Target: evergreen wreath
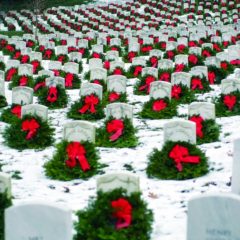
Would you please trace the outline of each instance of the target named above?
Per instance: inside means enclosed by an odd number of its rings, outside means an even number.
[[[12,81],[13,77],[17,76],[18,72],[18,68],[15,68],[13,67],[9,69],[5,72],[5,81]]]
[[[126,75],[126,71],[122,68],[118,66],[116,66],[114,70],[109,73],[109,75],[121,75],[125,76]]]
[[[105,115],[103,109],[103,104],[96,94],[92,94],[88,96],[93,96],[93,98],[97,101],[98,98],[98,103],[94,104],[94,106],[95,112],[91,112],[91,109],[87,109],[84,113],[78,112],[86,105],[85,101],[87,96],[82,97],[82,98],[74,103],[73,104],[70,108],[69,112],[67,114],[68,117],[73,119],[80,120],[98,120],[104,118]],[[91,108],[90,104],[89,107],[90,108]]]
[[[171,82],[171,74],[174,72],[173,69],[159,69],[158,72],[158,79],[161,81]]]
[[[179,104],[185,104],[193,102],[195,100],[195,96],[193,91],[185,85],[181,84],[177,84],[179,85],[173,85],[172,88],[172,100],[170,101],[174,101]]]
[[[142,70],[144,67],[145,66],[137,65],[131,65],[127,72],[126,72],[125,76],[128,78],[136,78],[141,76]]]
[[[197,123],[196,124],[196,128],[197,144],[202,144],[215,142],[219,140],[220,131],[220,127],[216,122],[215,120],[211,119],[209,119],[205,120],[198,115],[192,115],[189,119],[190,121],[194,120],[193,122]]]
[[[89,58],[90,56],[90,52],[88,48],[81,48],[77,51],[80,52],[82,54],[82,58]]]
[[[87,179],[97,174],[101,174],[102,172],[101,168],[105,167],[105,165],[101,164],[98,162],[99,158],[99,154],[95,147],[93,143],[87,142],[81,142],[80,144],[84,147],[85,151],[85,156],[90,166],[90,169],[84,172],[79,164],[74,167],[68,167],[66,163],[68,159],[68,155],[67,150],[68,145],[72,143],[73,142],[69,142],[62,140],[56,147],[56,151],[53,156],[51,160],[44,164],[45,172],[45,173],[49,178],[64,181],[69,181],[75,179]]]
[[[64,54],[60,54],[55,57],[55,61],[59,61],[63,64],[69,62],[69,58],[68,55]]]
[[[21,105],[15,104],[11,104],[13,105],[9,108],[7,108],[3,110],[1,115],[0,117],[0,121],[1,121],[11,124],[20,119],[21,117]]]
[[[45,75],[44,75],[37,77],[35,80],[35,81],[33,89],[34,89],[34,94],[38,96],[41,90],[46,87],[46,83],[45,82],[48,77],[49,79],[49,76]]]
[[[96,145],[100,147],[121,148],[126,148],[124,147],[132,148],[136,147],[138,144],[138,139],[136,136],[136,130],[133,125],[131,121],[127,118],[121,119],[115,119],[112,117],[104,121],[104,127],[97,129],[96,136]],[[112,138],[118,131],[118,129],[121,133],[116,138],[111,140],[111,136]],[[112,129],[111,131],[110,129],[110,125],[107,124],[112,124]],[[114,127],[113,125],[114,123],[115,125]]]
[[[158,68],[158,61],[161,59],[159,57],[152,55],[154,56],[151,56],[147,62],[147,67],[153,67]]]
[[[61,71],[60,73],[60,77],[63,77],[65,80],[65,88],[68,89],[79,89],[80,87],[81,80],[80,79],[77,74],[75,74],[67,72]]]
[[[240,115],[240,93],[239,91],[235,91],[228,94],[221,94],[220,97],[215,99],[216,112],[216,116],[219,117],[226,117],[231,116]]]
[[[43,121],[40,117],[36,116],[27,115],[20,119],[19,119],[6,128],[3,134],[3,136],[7,145],[12,148],[21,150],[26,149],[42,149],[46,147],[51,146],[54,140],[53,137],[54,132],[54,128],[50,127],[47,121]],[[29,126],[25,128],[23,123],[31,124],[33,126],[29,127]],[[33,119],[34,123],[31,122]]]
[[[154,76],[150,75],[146,75],[142,77],[141,77],[134,86],[134,94],[137,95],[145,95],[149,94],[150,88],[150,84],[155,81],[157,81],[157,80]]]
[[[49,89],[51,88],[43,88],[39,91],[38,100],[39,104],[45,105],[46,106],[50,109],[57,109],[66,107],[68,102],[68,96],[66,92],[65,88],[59,85],[56,86],[57,92],[57,97],[56,101],[52,101],[52,102],[47,100],[49,93]]]
[[[87,71],[84,75],[84,79],[89,81],[90,79],[90,71]]]
[[[139,56],[140,55],[136,52],[130,51],[131,52],[126,51],[126,53],[124,53],[122,58],[123,62],[128,63],[132,63],[132,58]]]
[[[161,151],[155,148],[149,156],[149,162],[147,168],[147,175],[150,177],[155,177],[160,179],[173,180],[183,180],[200,177],[208,173],[208,167],[207,158],[203,152],[198,148],[194,145],[189,143],[180,141],[176,142],[168,141],[164,145]],[[182,162],[182,171],[179,171],[176,166],[174,159],[170,157],[170,152],[178,145],[182,147],[187,148],[189,155],[195,157],[199,157],[200,161],[196,164],[186,162],[186,163]],[[183,154],[183,151],[180,152]],[[187,156],[182,156],[185,157]]]
[[[204,65],[204,59],[201,55],[191,54],[188,56],[188,64],[189,68],[191,68],[195,66],[200,66]]]
[[[210,88],[209,82],[205,76],[200,76],[202,77],[195,75],[194,74],[191,78],[191,90],[195,92],[193,93],[205,93],[211,91],[211,86]]]
[[[214,73],[215,76],[214,81],[215,84],[220,84],[222,79],[225,79],[227,75],[227,72],[225,71],[221,68],[219,68],[213,65],[209,65],[211,66],[208,66],[208,75],[210,79],[210,74],[213,73]],[[209,82],[211,83],[212,82],[209,78]]]
[[[126,193],[126,191],[120,188],[106,193],[98,190],[96,198],[91,198],[87,209],[83,210],[77,212],[78,220],[75,224],[76,236],[75,234],[74,240],[87,239],[91,240],[95,239],[102,240],[108,239],[121,240],[129,239],[134,240],[151,240],[151,235],[153,219],[153,214],[152,210],[148,209],[146,202],[142,198],[140,192],[132,193],[129,197]],[[113,216],[113,209],[111,206],[111,202],[121,198],[126,199],[130,204],[132,206],[131,223],[128,227],[119,229],[118,230],[115,228],[116,220]]]
[[[0,108],[6,107],[8,104],[6,100],[6,97],[2,95],[0,95]]]
[[[4,240],[5,239],[4,235],[5,219],[5,213],[4,215],[5,209],[6,209],[12,205],[12,199],[7,196],[7,192],[5,191],[4,193],[0,193],[0,240]]]
[[[0,61],[0,69],[1,71],[5,71],[6,66],[4,62]]]
[[[21,75],[23,76],[18,75],[14,75],[12,79],[12,81],[9,85],[9,89],[13,89],[11,88],[21,86],[26,86],[32,88],[33,88],[34,84],[34,81],[32,76],[26,75]]]
[[[176,101],[172,101],[165,97],[166,98],[162,98],[156,99],[150,98],[150,100],[148,102],[144,103],[142,111],[139,114],[140,117],[146,119],[170,119],[175,116],[177,116],[177,106]],[[153,110],[153,106],[156,101],[161,101],[160,103],[167,106],[161,110],[155,111],[157,110]]]
[[[107,92],[103,95],[103,99],[102,102],[103,106],[107,106],[106,105],[111,103],[120,102],[127,103],[127,94],[125,93],[120,93],[113,91],[109,92]]]

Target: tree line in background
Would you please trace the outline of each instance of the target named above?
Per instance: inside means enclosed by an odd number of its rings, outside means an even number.
[[[95,2],[92,0],[1,0],[0,6],[1,10],[6,10],[4,11],[11,10],[29,9],[34,10],[32,9],[37,9],[42,10],[48,8],[60,6],[67,6],[78,5],[86,3]]]

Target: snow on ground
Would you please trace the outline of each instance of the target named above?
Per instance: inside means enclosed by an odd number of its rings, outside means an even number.
[[[206,193],[221,192],[231,192],[230,181],[232,169],[232,158],[233,140],[239,136],[240,128],[240,116],[216,119],[222,128],[220,141],[210,144],[205,144],[200,146],[209,158],[210,172],[205,176],[195,179],[183,181],[171,181],[152,179],[148,178],[145,171],[148,162],[147,158],[148,154],[152,152],[153,148],[161,148],[163,143],[163,125],[169,120],[146,120],[138,119],[136,114],[141,108],[144,102],[148,100],[148,96],[137,96],[133,95],[133,85],[137,79],[129,79],[127,91],[128,89],[129,102],[134,105],[134,117],[133,121],[134,125],[138,130],[139,144],[135,149],[117,149],[99,148],[101,159],[100,161],[109,165],[103,170],[107,173],[121,171],[126,171],[125,164],[131,165],[135,170],[131,171],[140,177],[140,183],[143,196],[154,213],[154,223],[153,227],[152,240],[182,240],[186,239],[187,205],[189,199],[193,197]],[[96,180],[97,176],[85,181],[77,179],[73,181],[65,182],[50,180],[45,176],[43,167],[44,163],[51,159],[55,149],[54,145],[41,151],[29,150],[19,151],[11,149],[4,145],[4,140],[0,134],[0,160],[0,164],[4,164],[3,171],[20,177],[20,179],[13,178],[12,183],[13,203],[18,204],[24,201],[39,200],[54,202],[63,204],[74,211],[81,209],[87,206],[89,197],[96,194]],[[56,129],[55,135],[56,143],[62,139],[63,129],[63,125],[69,120],[66,116],[67,109],[62,109],[58,110],[49,110],[49,120]],[[79,90],[67,90],[70,97],[70,101],[67,108],[78,98]],[[214,89],[211,93],[198,97],[209,99],[209,96],[215,96],[220,93],[220,87],[214,85]],[[8,103],[11,103],[11,93],[8,89],[8,85],[6,83],[6,94]],[[179,108],[179,112],[182,114],[187,114],[187,105],[184,105]],[[0,132],[2,133],[7,124],[0,122]],[[88,67],[84,59],[84,70],[87,71]],[[100,126],[103,120],[94,123],[96,126]],[[35,104],[37,99],[34,97]]]

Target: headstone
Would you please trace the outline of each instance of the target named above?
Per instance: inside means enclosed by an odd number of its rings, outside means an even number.
[[[116,119],[120,119],[127,118],[131,120],[132,122],[133,114],[133,106],[125,103],[111,103],[113,104],[108,104],[106,107],[106,117],[108,118],[112,117]]]
[[[38,76],[44,76],[45,75],[50,77],[54,77],[54,72],[49,70],[42,70],[38,72]]]
[[[102,59],[94,58],[90,59],[89,60],[89,70],[91,71],[93,69],[98,68],[102,68],[103,66]]]
[[[74,62],[68,62],[64,64],[63,69],[66,73],[67,72],[78,75],[79,71],[79,64]]]
[[[113,76],[108,76],[107,81],[107,90],[110,92],[115,91],[113,92],[121,93],[125,93],[126,91],[126,86],[127,78],[125,76],[119,75],[111,75]]]
[[[165,124],[164,127],[164,143],[168,141],[174,141],[172,142],[181,141],[188,142],[192,144],[196,144],[196,124],[193,122],[187,120],[183,120],[179,119],[180,120],[172,120]]]
[[[173,61],[168,59],[162,59],[158,61],[158,68],[161,69],[172,69],[173,67]]]
[[[58,46],[54,49],[56,49],[56,55],[58,55],[65,54],[63,55],[68,54],[68,47],[66,46]]]
[[[71,121],[73,122],[66,123],[64,126],[64,140],[68,141],[69,142],[78,142],[87,141],[95,143],[95,127],[93,124],[86,121]]]
[[[26,115],[35,115],[41,118],[43,119],[41,120],[47,121],[48,119],[48,107],[42,105],[36,104],[28,104],[30,105],[25,105],[22,107],[21,114],[21,118],[22,118]]]
[[[207,102],[192,102],[189,106],[188,108],[189,116],[197,115],[201,116],[204,120],[215,119],[215,104]]]
[[[121,172],[120,173],[106,174],[102,176],[100,176],[97,180],[97,191],[99,191],[108,192],[118,188],[122,188],[126,190],[128,195],[135,192],[140,192],[140,188],[139,177],[136,176],[132,174]]]
[[[171,99],[171,91],[172,87],[171,83],[166,82],[162,81],[155,81],[150,84],[150,97],[154,99],[164,98],[167,97],[169,99]]]
[[[221,90],[222,94],[224,94],[225,95],[238,90],[239,92],[240,90],[240,80],[238,79],[223,79],[221,82]]]
[[[71,52],[70,51],[69,56],[70,61],[75,61],[80,62],[82,59],[82,54],[78,52]]]
[[[98,84],[92,83],[86,82],[88,83],[83,83],[80,90],[80,97],[88,96],[89,95],[93,94],[97,95],[100,100],[102,100],[103,88],[102,86]]]
[[[5,83],[4,79],[1,79],[0,77],[0,96],[5,96]]]
[[[106,54],[106,59],[112,61],[117,61],[119,58],[119,52],[114,50],[110,50],[112,51],[107,51]]]
[[[42,53],[40,52],[31,52],[30,57],[30,61],[37,60],[41,62],[42,60]]]
[[[123,63],[125,62],[117,61],[113,61],[112,63],[111,61],[110,67],[110,71],[112,71],[117,68],[119,67],[123,69],[124,69],[125,64]]]
[[[48,68],[50,70],[60,70],[62,67],[62,63],[59,61],[51,61],[53,60],[49,61]]]
[[[48,77],[50,78],[46,78],[45,81],[47,87],[56,87],[58,85],[63,87],[64,89],[65,87],[65,79],[61,77]]]
[[[175,72],[177,73],[172,73],[171,77],[171,81],[172,85],[177,85],[181,84],[187,86],[189,88],[190,88],[191,82],[191,75],[190,73],[180,72]]]
[[[94,79],[102,80],[106,81],[107,75],[107,70],[102,68],[94,68],[96,69],[91,69],[90,74],[90,80],[96,80]]]
[[[142,77],[147,76],[145,75],[150,75],[156,77],[154,78],[158,78],[158,70],[156,68],[150,67],[146,67],[142,69]]]
[[[132,59],[132,66],[146,66],[146,59],[142,57],[136,57]]]
[[[18,75],[27,75],[32,76],[33,74],[33,66],[30,64],[20,64],[18,68]]]
[[[203,196],[196,197],[188,202],[188,215],[187,236],[187,240],[238,240],[240,235],[240,229],[238,224],[240,219],[240,198],[238,195],[226,193],[221,193],[217,194],[207,194]]]
[[[205,65],[208,66],[212,65],[217,67],[220,68],[220,60],[215,56],[211,56],[213,57],[207,57],[205,60]]]
[[[103,53],[103,45],[93,45],[92,47],[92,51],[98,53]]]
[[[8,175],[4,173],[0,172],[0,193],[4,193],[7,192],[7,196],[10,197],[11,197],[11,177]]]
[[[29,203],[26,203],[6,209],[5,214],[5,232],[6,240],[51,240],[72,240],[72,226],[71,211],[65,208],[57,206],[58,205],[38,202],[33,202]]]
[[[33,89],[28,87],[18,86],[20,87],[14,87],[12,90],[12,104],[18,104],[22,105],[31,104],[33,101]]]
[[[155,56],[158,58],[162,58],[163,54],[164,53],[160,50],[156,49],[152,49],[149,53],[149,55],[150,57]]]
[[[6,70],[10,69],[11,68],[18,68],[19,64],[20,66],[20,61],[18,60],[14,60],[10,59],[9,61],[8,59],[6,66]]]
[[[180,54],[178,55],[176,55],[175,58],[175,63],[177,64],[181,64],[188,65],[188,55]]]
[[[193,76],[195,75],[202,76],[206,76],[204,77],[208,78],[208,70],[207,66],[194,66],[196,67],[192,67],[190,72]]]

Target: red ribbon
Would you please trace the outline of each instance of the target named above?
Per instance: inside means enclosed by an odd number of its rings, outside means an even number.
[[[196,65],[198,61],[197,55],[196,57],[194,54],[190,54],[188,57],[188,61],[193,64]]]
[[[99,102],[98,96],[97,98],[96,96],[92,94],[85,97],[85,105],[78,111],[82,114],[83,114],[87,111],[89,110],[91,113],[95,113],[96,111],[95,107]]]
[[[177,144],[178,145],[175,145],[169,154],[169,157],[173,159],[174,159],[176,166],[177,169],[180,173],[183,169],[181,162],[182,163],[190,163],[197,164],[201,161],[200,160],[199,156],[189,156],[189,152],[187,148],[184,147]]]
[[[60,75],[60,71],[55,69],[51,70],[54,72],[54,76],[59,76]]]
[[[152,67],[154,67],[155,68],[158,64],[158,58],[154,56],[150,58],[150,60]]]
[[[15,115],[19,118],[21,118],[21,107],[22,109],[21,105],[17,105],[15,106],[11,109],[11,113]]]
[[[13,46],[9,45],[7,45],[6,48],[9,52],[13,52],[15,50]]]
[[[203,126],[202,124],[204,120],[203,119],[201,116],[192,116],[189,120],[196,123],[196,133],[199,138],[203,138],[203,132],[202,130]]]
[[[208,79],[210,83],[210,84],[214,84],[216,76],[214,72],[208,72]]]
[[[109,102],[114,102],[120,98],[121,94],[116,92],[112,92],[110,93],[108,98]]]
[[[139,87],[139,91],[142,91],[147,89],[147,93],[151,92],[150,91],[150,84],[155,81],[155,78],[153,76],[149,76],[147,77],[146,77],[145,81],[145,85]]]
[[[173,59],[174,55],[174,52],[172,51],[168,51],[166,52],[167,54],[167,58],[169,59]]]
[[[226,95],[226,97],[225,95],[223,100],[225,107],[226,105],[228,109],[231,110],[232,110],[235,105],[237,100],[236,96],[232,95]]]
[[[132,63],[132,59],[136,56],[136,53],[134,52],[129,52],[127,57],[130,63],[131,61]]]
[[[144,46],[141,48],[141,52],[145,53],[148,52],[153,49],[152,46]]]
[[[24,131],[28,131],[26,138],[27,140],[31,139],[36,135],[37,131],[37,130],[40,126],[38,122],[33,118],[32,119],[23,121],[22,124],[22,130]]]
[[[221,62],[221,64],[220,65],[223,70],[227,70],[228,66],[227,62]]]
[[[181,92],[182,94],[182,90],[180,86],[176,85],[175,84],[172,88],[171,94],[172,98],[173,98],[179,99],[180,97]]]
[[[198,89],[202,90],[203,88],[202,82],[200,78],[193,78],[191,82],[191,86],[192,84],[191,89],[193,90]]]
[[[13,76],[13,75],[17,74],[17,69],[16,68],[13,68],[9,69],[9,70],[7,74],[6,79],[7,81],[11,81],[11,80]]]
[[[37,69],[40,65],[39,61],[35,60],[31,62],[31,63],[33,67],[33,73],[35,74],[37,71]]]
[[[65,57],[64,55],[60,55],[59,57],[58,55],[57,61],[60,61],[62,63],[64,61]]]
[[[28,62],[29,60],[29,56],[27,55],[23,55],[21,59],[21,63],[23,63],[23,64]]]
[[[116,218],[117,218],[116,229],[126,228],[127,227],[131,224],[132,218],[132,207],[131,205],[127,200],[123,198],[120,198],[115,201],[113,201],[112,200],[111,205],[114,210],[113,216]]]
[[[52,103],[58,100],[56,99],[58,98],[57,95],[58,92],[56,87],[50,87],[48,91],[47,101],[51,102]]]
[[[235,59],[235,60],[230,61],[230,64],[233,65],[240,65],[240,60]]]
[[[110,136],[110,140],[112,141],[116,141],[123,133],[124,128],[124,124],[122,120],[115,119],[110,121],[107,124],[107,131],[108,133],[112,133],[114,134]]]
[[[52,55],[52,50],[48,49],[47,49],[44,54],[44,58],[45,57],[48,59],[50,59]]]
[[[65,86],[68,87],[72,87],[73,85],[73,83],[72,83],[74,79],[74,74],[70,73],[67,73],[65,77]]]
[[[94,52],[92,55],[93,58],[100,58],[102,56],[98,53]]]
[[[120,68],[116,68],[113,72],[113,75],[122,75],[122,70]]]
[[[193,41],[189,41],[188,46],[191,47],[196,47],[198,45]]]
[[[175,72],[182,72],[184,70],[185,66],[184,64],[176,64],[175,68]]]
[[[105,61],[104,64],[104,68],[108,70],[110,69],[110,61]]]
[[[77,51],[80,52],[83,56],[85,52],[85,49],[83,48],[81,48]]]
[[[206,57],[210,57],[211,55],[208,50],[203,50],[202,52],[202,56]]]
[[[24,76],[21,76],[19,80],[19,86],[26,86],[28,82],[28,77]]]
[[[154,101],[152,108],[152,110],[158,112],[166,108],[167,107],[167,103],[163,102],[165,101],[161,99],[162,100],[158,100]]]
[[[81,168],[84,172],[90,169],[90,166],[85,156],[86,152],[85,148],[78,142],[73,142],[69,144],[68,145],[66,150],[68,155],[68,160],[65,161],[66,165],[70,168],[72,168],[76,166],[78,161],[81,167]]]
[[[21,56],[21,52],[20,51],[16,51],[13,57],[13,59],[19,59]]]
[[[162,81],[170,82],[170,73],[166,72],[165,72],[161,73],[161,75],[159,76],[159,80]]]
[[[166,42],[161,42],[160,44],[160,48],[165,49],[166,49]]]
[[[35,91],[39,90],[38,89],[46,86],[45,81],[41,82],[40,82],[35,85],[34,90]]]
[[[182,44],[181,44],[177,46],[177,49],[179,53],[183,53],[184,49],[185,51],[186,46]]]
[[[136,77],[140,74],[141,74],[143,67],[141,66],[136,66],[134,70],[133,76],[134,75]]]
[[[214,43],[213,45],[213,49],[214,49],[219,52],[221,51],[221,49],[217,43]]]

